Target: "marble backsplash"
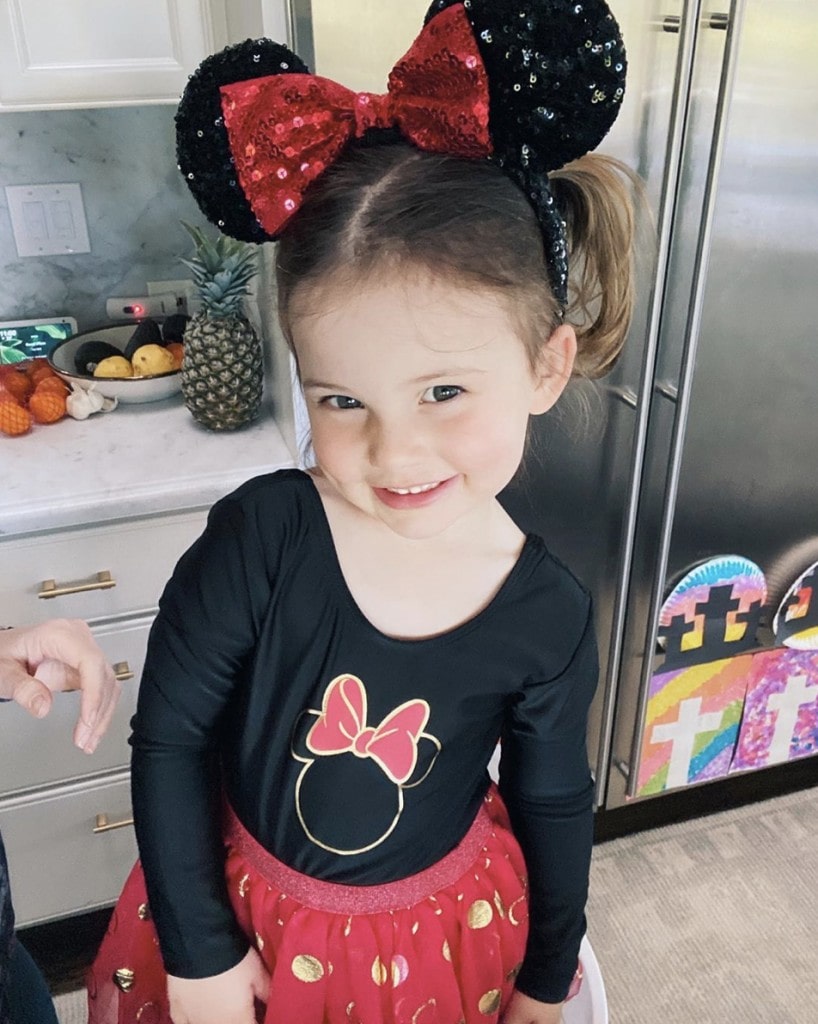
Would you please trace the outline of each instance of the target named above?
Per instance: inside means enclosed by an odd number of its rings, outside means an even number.
[[[146,294],[146,282],[189,278],[189,273],[178,259],[191,253],[192,243],[179,220],[206,225],[175,164],[174,107],[161,105],[61,111],[9,112],[0,113],[0,186],[76,182],[80,182],[92,252],[83,254],[19,258],[17,254],[4,189],[0,187],[0,321],[67,314],[76,317],[80,331],[110,323],[105,308],[106,297]]]

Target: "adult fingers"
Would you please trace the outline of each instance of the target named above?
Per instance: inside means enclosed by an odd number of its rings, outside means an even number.
[[[85,622],[81,620],[53,620],[25,632],[26,656],[30,664],[35,666],[35,674],[54,690],[79,689],[81,693],[79,717],[74,732],[74,742],[81,749],[92,754],[111,721],[121,689],[112,669]]]
[[[36,718],[41,718],[48,714],[51,707],[52,699],[51,693],[47,686],[27,673],[16,663],[4,661],[2,667],[4,690],[17,703]]]
[[[65,692],[80,689],[80,678],[78,672],[71,666],[55,659],[46,659],[39,664],[34,673],[35,677],[45,685],[52,692]]]
[[[116,678],[110,665],[101,653],[97,656],[89,656],[88,660],[78,667],[81,695],[80,711],[74,734],[74,743],[88,754],[93,753],[112,720],[121,692],[121,685]]]

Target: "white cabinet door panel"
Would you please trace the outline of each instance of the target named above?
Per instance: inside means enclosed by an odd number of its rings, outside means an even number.
[[[208,54],[226,44],[224,0],[141,0],[137,3],[97,0],[0,0],[0,108],[22,109],[114,105],[130,102],[174,102],[180,95],[191,71]]]
[[[107,906],[115,901],[137,856],[135,837],[131,826],[93,834],[97,814],[106,814],[112,824],[131,817],[130,788],[128,778],[107,781],[80,789],[65,788],[30,803],[0,802],[0,824],[7,852],[18,927]]]
[[[0,624],[22,625],[57,617],[93,620],[152,612],[177,560],[202,531],[207,514],[203,511],[126,523],[65,531],[46,537],[35,536],[0,543]],[[97,580],[100,573],[109,573],[114,586],[106,586],[106,580]],[[52,591],[58,596],[39,597]]]

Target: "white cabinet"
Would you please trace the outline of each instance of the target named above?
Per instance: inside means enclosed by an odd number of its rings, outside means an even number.
[[[22,926],[113,903],[136,853],[133,831],[130,822],[128,724],[134,711],[148,633],[161,591],[179,557],[203,530],[207,512],[201,509],[0,541],[0,622],[25,623],[52,617],[86,618],[122,682],[123,692],[114,720],[93,757],[74,748],[71,738],[79,707],[79,694],[57,694],[50,715],[37,721],[15,705],[4,705],[0,714],[0,824],[7,849],[18,924]],[[65,884],[64,864],[73,864],[70,886]],[[100,830],[97,815],[107,817],[106,827]],[[100,571],[111,576],[98,587]],[[44,597],[56,588],[58,597]]]
[[[119,773],[85,785],[69,785],[44,792],[37,800],[20,799],[0,802],[0,825],[9,862],[17,927],[24,926],[106,906],[115,900],[137,856],[133,827],[110,827],[130,818],[130,788],[127,773]],[[99,814],[107,818],[109,828],[94,832]]]
[[[23,110],[177,102],[189,75],[205,56],[243,38],[265,34],[286,40],[288,0],[71,0],[0,0],[0,110]]]
[[[0,621],[8,623],[30,623],[56,617],[64,618],[109,619],[115,616],[143,614],[154,609],[163,585],[169,577],[177,559],[201,532],[205,521],[205,513],[197,511],[180,515],[149,517],[136,520],[62,531],[47,536],[37,535],[0,543],[0,555],[4,568],[0,578]]]

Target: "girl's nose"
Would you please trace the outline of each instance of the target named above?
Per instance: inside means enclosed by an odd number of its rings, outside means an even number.
[[[378,469],[393,471],[398,471],[416,463],[423,446],[423,440],[417,427],[403,420],[396,418],[388,420],[377,419],[370,425],[368,441],[370,463]]]

